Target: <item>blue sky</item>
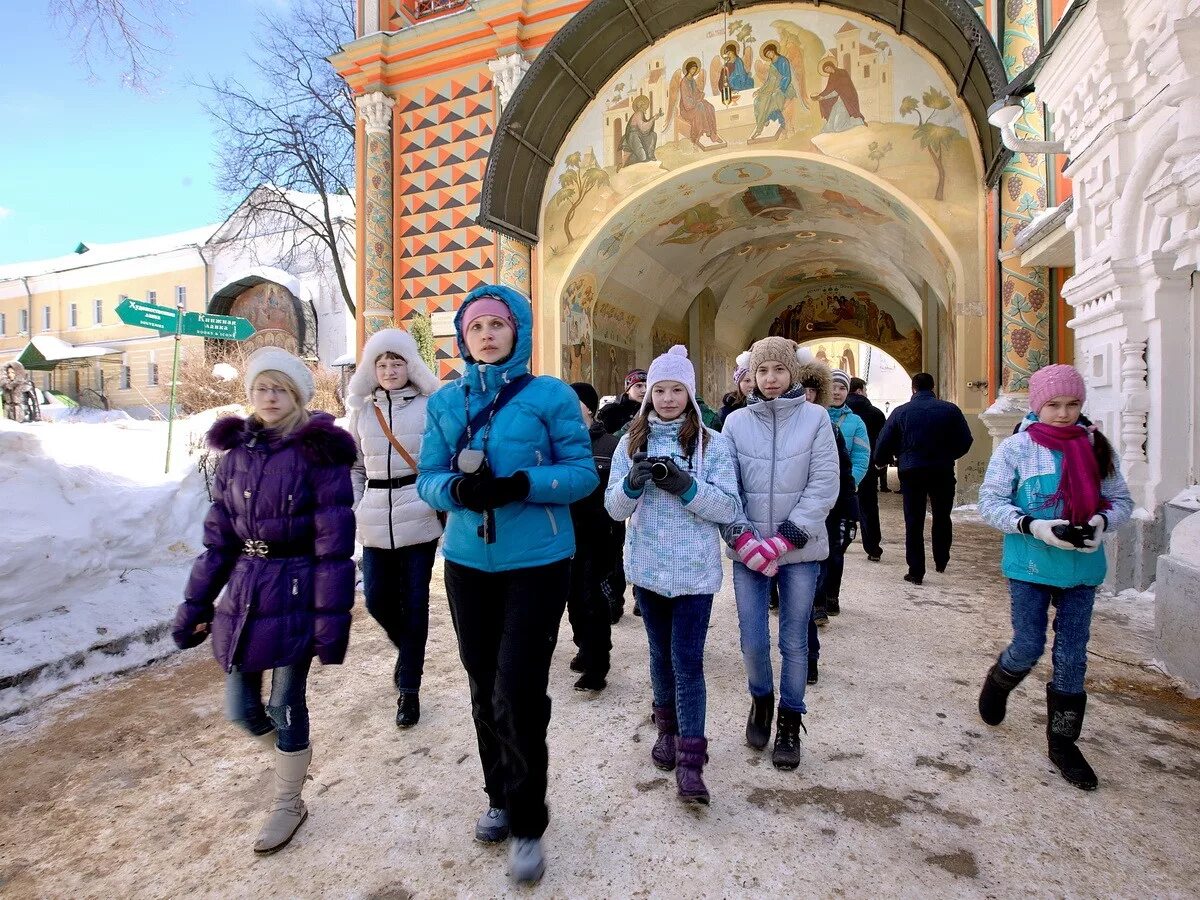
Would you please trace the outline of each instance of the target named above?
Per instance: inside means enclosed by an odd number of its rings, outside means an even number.
[[[278,11],[287,0],[184,0],[181,14],[167,21],[173,33],[162,62],[163,78],[147,96],[120,86],[118,68],[103,61],[96,67],[100,80],[93,83],[85,66],[73,58],[73,47],[61,24],[51,21],[45,0],[0,3],[0,34],[6,34],[4,76],[0,81],[0,264],[68,254],[81,239],[105,243],[188,229],[221,220],[237,201],[220,195],[212,186],[215,143],[210,121],[200,106],[200,91],[188,84],[209,74],[251,78],[247,57],[260,10]]]

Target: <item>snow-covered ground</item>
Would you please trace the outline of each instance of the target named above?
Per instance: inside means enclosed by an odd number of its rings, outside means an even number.
[[[5,534],[0,549],[0,718],[69,685],[153,659],[173,650],[167,625],[179,598],[190,563],[200,549],[201,525],[208,502],[204,478],[196,466],[203,435],[220,410],[176,421],[170,473],[164,470],[168,424],[125,419],[103,422],[73,420],[22,425],[0,420],[0,521]]]

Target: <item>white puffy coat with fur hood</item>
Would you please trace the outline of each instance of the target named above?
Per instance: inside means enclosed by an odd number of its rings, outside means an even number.
[[[350,411],[348,426],[358,445],[358,458],[352,470],[353,485],[356,499],[357,539],[365,547],[393,549],[436,540],[442,533],[441,524],[434,510],[418,497],[415,480],[401,487],[367,487],[367,480],[389,481],[416,475],[415,471],[392,446],[384,433],[374,409],[379,409],[396,439],[415,460],[420,458],[422,438],[425,430],[427,397],[440,388],[441,384],[422,359],[414,339],[401,329],[384,329],[372,335],[363,348],[359,366],[348,386],[347,405]],[[375,374],[375,362],[381,354],[391,351],[407,361],[409,381],[405,387],[389,391],[380,387]]]

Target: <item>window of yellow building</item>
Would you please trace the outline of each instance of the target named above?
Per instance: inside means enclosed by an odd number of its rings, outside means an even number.
[[[147,382],[149,386],[158,386],[159,382],[159,374],[158,365],[156,361],[156,351],[149,351],[148,363]]]
[[[122,390],[127,390],[131,388],[131,370],[128,353],[122,353],[121,358],[119,378],[119,388]]]
[[[0,312],[0,336],[4,336],[7,335],[7,325],[6,314]]]
[[[23,335],[29,333],[29,312],[25,309],[21,309],[19,312],[19,334]]]
[[[176,286],[175,290],[176,298],[176,304],[178,308],[186,308],[187,296],[187,291],[185,286]]]
[[[51,329],[51,307],[47,305],[42,307],[42,331],[48,331]]]
[[[96,326],[102,324],[103,314],[103,305],[101,299],[98,298],[93,300],[93,321]]]
[[[157,304],[157,292],[153,290],[148,290],[146,293],[146,302],[152,304]]]
[[[69,309],[69,327],[73,329],[78,328],[78,305],[74,303],[71,303]]]

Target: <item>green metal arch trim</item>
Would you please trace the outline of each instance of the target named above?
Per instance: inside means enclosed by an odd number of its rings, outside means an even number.
[[[477,219],[478,225],[536,245],[542,197],[558,151],[576,121],[608,81],[632,58],[679,28],[719,13],[720,7],[708,0],[593,0],[560,29],[532,63],[503,112],[489,154]],[[1009,85],[997,46],[967,0],[818,0],[814,7],[827,6],[861,14],[915,40],[933,54],[957,84],[957,93],[968,108],[981,147],[988,184],[993,183],[1007,155],[998,130],[987,124],[987,109]],[[796,0],[763,0],[754,6],[792,3]]]

